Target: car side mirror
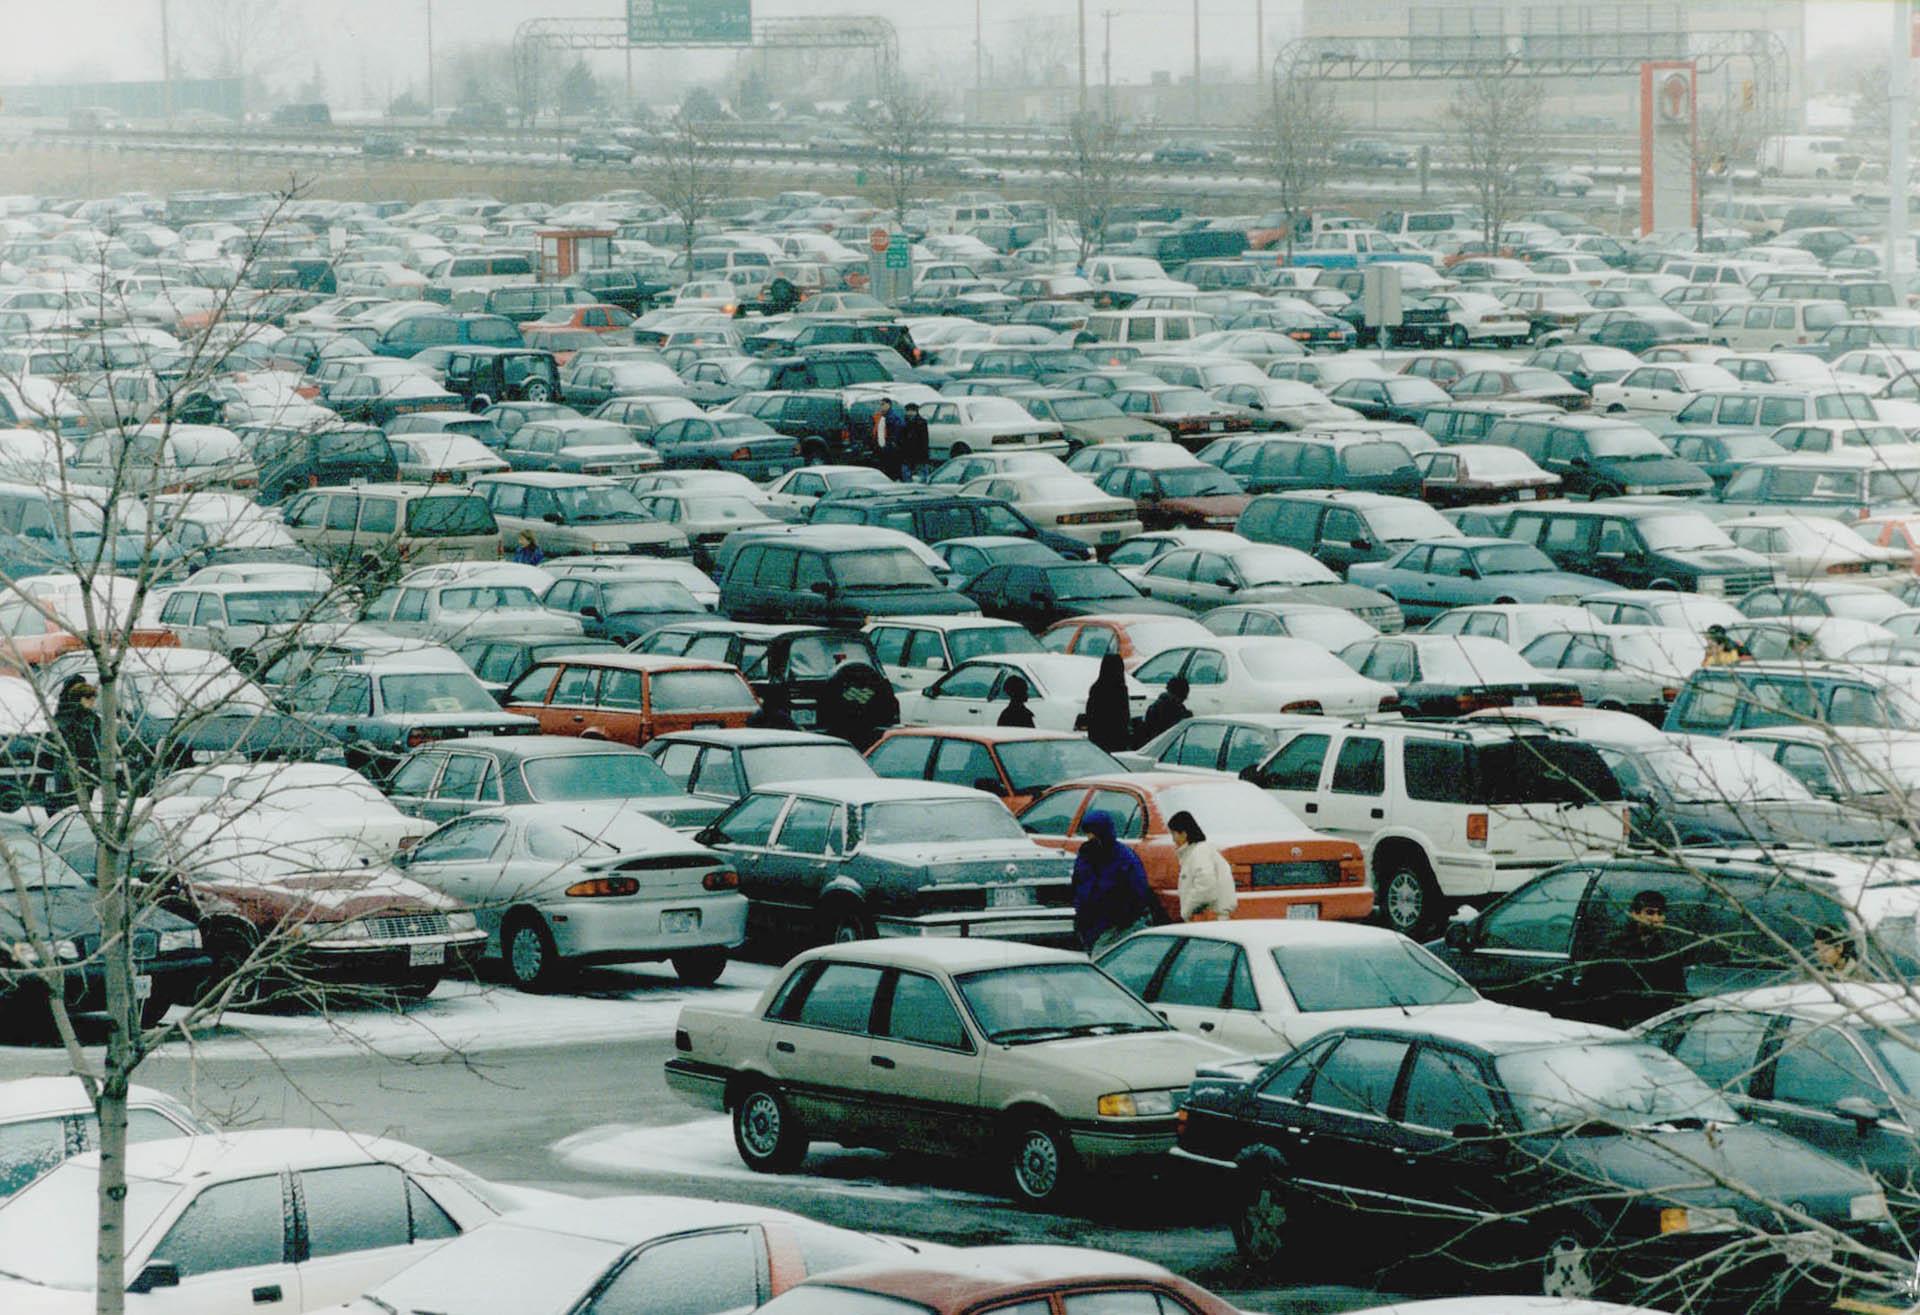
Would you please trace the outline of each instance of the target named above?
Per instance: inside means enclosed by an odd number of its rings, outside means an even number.
[[[991,777],[980,777],[973,781],[973,788],[1003,798],[1008,795],[1008,791],[1004,784],[997,778]]]
[[[1885,1109],[1863,1096],[1853,1095],[1841,1098],[1834,1103],[1833,1109],[1836,1114],[1855,1123],[1857,1132],[1863,1135],[1884,1116]]]
[[[1460,950],[1471,950],[1478,941],[1477,911],[1470,906],[1462,906],[1447,925],[1444,937],[1449,948]]]
[[[1264,779],[1258,763],[1244,766],[1238,774],[1240,779],[1264,788]]]
[[[411,850],[402,850],[395,853],[391,858],[391,862],[394,867],[403,869],[411,865],[413,855]]]
[[[1365,551],[1369,551],[1373,549],[1374,545],[1371,540],[1364,538],[1359,538],[1350,541],[1349,546],[1356,550]]]
[[[584,618],[598,620],[602,619],[602,613],[598,607],[591,605],[582,606],[581,614]]]
[[[694,834],[693,839],[696,843],[703,845],[712,845],[720,842],[725,838],[716,825],[708,825]]]
[[[1223,576],[1215,579],[1213,583],[1217,586],[1226,589],[1231,590],[1236,587],[1234,580],[1230,577]]]
[[[816,581],[809,585],[809,591],[822,597],[830,596],[833,591],[833,585],[826,581]]]
[[[548,512],[542,516],[543,521],[552,524],[562,524],[562,519],[560,513],[556,512]]]
[[[1486,1141],[1498,1136],[1498,1130],[1492,1124],[1477,1122],[1467,1122],[1455,1125],[1452,1131],[1453,1138],[1458,1141]]]
[[[142,1294],[161,1288],[179,1287],[181,1280],[180,1270],[175,1263],[163,1261],[150,1261],[129,1285],[128,1293]]]

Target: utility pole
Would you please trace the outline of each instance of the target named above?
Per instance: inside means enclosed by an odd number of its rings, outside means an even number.
[[[976,98],[974,114],[976,118],[982,117],[984,97],[984,52],[982,11],[984,0],[975,0],[975,86]]]
[[[160,30],[160,52],[162,63],[162,84],[163,118],[170,127],[174,115],[172,66],[170,55],[170,37],[169,0],[159,0]]]
[[[1086,24],[1086,0],[1077,0],[1078,64],[1078,107],[1080,114],[1085,115],[1087,107],[1087,47]]]
[[[1255,81],[1256,94],[1265,76],[1267,65],[1264,52],[1265,48],[1264,0],[1255,0]]]
[[[1113,118],[1113,108],[1111,66],[1111,31],[1115,10],[1109,9],[1103,12],[1104,26],[1103,71],[1103,108],[1105,120],[1111,122]]]
[[[1200,20],[1200,0],[1193,0],[1193,76],[1194,122],[1198,126],[1203,120],[1203,93],[1201,83],[1201,43]]]
[[[1902,248],[1910,246],[1908,193],[1909,149],[1909,122],[1911,111],[1911,57],[1914,41],[1912,0],[1896,0],[1894,7],[1894,29],[1889,71],[1888,105],[1890,122],[1889,159],[1888,163],[1889,207],[1885,260],[1886,275],[1896,286],[1900,286],[1899,257]]]
[[[427,107],[430,119],[437,104],[435,80],[435,67],[433,33],[433,0],[425,0],[426,41]]]

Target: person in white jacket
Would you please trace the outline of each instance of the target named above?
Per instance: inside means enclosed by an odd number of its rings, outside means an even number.
[[[1179,861],[1178,892],[1181,920],[1186,921],[1208,921],[1230,918],[1237,907],[1237,895],[1230,866],[1215,846],[1208,842],[1204,832],[1191,813],[1183,810],[1169,818],[1168,826]]]

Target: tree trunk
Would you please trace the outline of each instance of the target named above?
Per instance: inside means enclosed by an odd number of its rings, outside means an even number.
[[[101,833],[97,875],[106,997],[107,1037],[101,1079],[95,1099],[100,1154],[95,1315],[121,1315],[125,1307],[127,1099],[131,1078],[142,1057],[140,1006],[135,994],[133,943],[134,903],[126,886],[127,857],[119,845],[128,834],[121,818],[118,788],[120,744],[117,732],[117,672],[102,661],[99,682],[97,784],[82,806],[95,813]]]

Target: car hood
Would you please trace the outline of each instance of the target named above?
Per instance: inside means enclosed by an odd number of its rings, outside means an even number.
[[[1884,847],[1906,841],[1906,829],[1895,819],[1865,812],[1830,799],[1739,803],[1723,800],[1676,803],[1657,810],[1644,822],[1641,809],[1635,810],[1636,829],[1652,833],[1655,839],[1666,839],[1660,834],[1677,832],[1681,843],[1812,844],[1822,847]]]
[[[95,891],[91,885],[82,886],[28,889],[26,903],[32,914],[36,934],[59,938],[98,933],[101,923],[94,905]],[[8,878],[5,899],[0,901],[0,931],[9,941],[27,937],[28,931],[20,917],[20,905]]]
[[[1072,1089],[1085,1090],[1087,1079],[1098,1077],[1104,1090],[1119,1091],[1184,1090],[1200,1066],[1215,1064],[1237,1057],[1225,1047],[1175,1031],[1100,1036],[1074,1037],[1024,1043],[1004,1048],[1007,1055],[1017,1055],[1034,1066],[1057,1070]]]
[[[1759,571],[1771,573],[1773,568],[1769,559],[1753,551],[1741,548],[1721,549],[1708,549],[1669,551],[1662,555],[1712,572]]]
[[[1565,595],[1581,596],[1614,588],[1612,582],[1568,572],[1531,572],[1505,576],[1496,575],[1485,577],[1482,582],[1493,588],[1516,590],[1541,597]]]
[[[1121,416],[1105,418],[1059,422],[1068,435],[1095,443],[1138,441],[1160,441],[1165,435],[1161,428]]]
[[[663,523],[622,521],[546,524],[535,531],[538,536],[563,536],[570,541],[583,541],[631,544],[639,543],[650,544],[683,542],[687,535],[680,529]]]
[[[1643,1130],[1624,1135],[1566,1136],[1522,1139],[1563,1171],[1571,1172],[1580,1181],[1582,1194],[1614,1188],[1624,1192],[1669,1190],[1671,1199],[1736,1207],[1748,1217],[1771,1216],[1771,1211],[1754,1201],[1799,1202],[1814,1216],[1830,1222],[1847,1222],[1847,1202],[1854,1196],[1877,1192],[1878,1186],[1863,1173],[1787,1137],[1752,1123],[1701,1130]],[[1718,1183],[1737,1184],[1738,1188],[1710,1185]]]
[[[371,916],[456,912],[462,904],[390,868],[370,867],[366,870],[309,872],[294,869],[277,875],[190,877],[190,884],[196,892],[216,896],[241,910],[255,922],[284,922],[296,924],[333,924]]]
[[[1078,601],[1058,601],[1052,604],[1052,610],[1062,616],[1094,616],[1114,614],[1137,614],[1191,617],[1193,613],[1185,607],[1160,599],[1143,596],[1137,599],[1115,598]]]

